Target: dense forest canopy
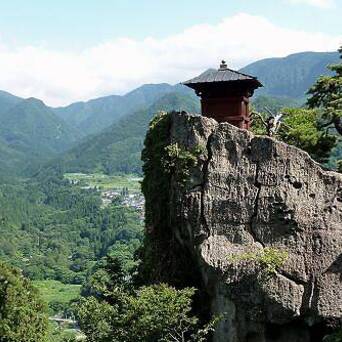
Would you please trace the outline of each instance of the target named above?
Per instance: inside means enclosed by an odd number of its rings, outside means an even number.
[[[82,283],[86,274],[95,261],[109,253],[115,244],[122,241],[128,244],[135,244],[142,239],[142,226],[138,213],[117,203],[103,208],[99,191],[95,189],[83,189],[79,186],[71,184],[60,176],[49,176],[45,178],[41,175],[39,179],[35,179],[17,184],[0,185],[0,258],[23,269],[24,274],[32,279],[54,279],[69,283]]]

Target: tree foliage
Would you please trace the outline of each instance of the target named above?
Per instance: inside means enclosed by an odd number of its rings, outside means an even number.
[[[336,137],[325,130],[320,126],[321,116],[318,111],[305,109],[290,109],[285,111],[284,125],[282,125],[279,134],[280,139],[288,143],[296,146],[308,152],[313,158],[319,162],[326,162],[330,155],[332,149],[336,143]]]
[[[109,258],[103,268],[95,273],[97,280],[92,282],[92,289],[88,290],[89,296],[82,299],[77,308],[77,315],[81,329],[86,334],[88,342],[138,342],[177,341],[181,342],[190,341],[206,341],[207,335],[213,330],[214,322],[201,328],[199,319],[192,314],[192,298],[195,292],[195,288],[186,288],[178,290],[165,284],[152,285],[135,288],[134,284],[130,281],[131,277],[126,273],[117,259]]]
[[[23,277],[21,272],[6,265],[0,261],[0,342],[43,342],[46,338],[48,330],[48,322],[44,303],[41,300],[36,289],[30,284],[29,280]]]
[[[322,117],[324,120],[323,127],[334,127],[339,134],[342,135],[342,63],[329,65],[327,68],[335,74],[331,76],[321,76],[311,88],[308,92],[310,96],[307,102],[310,108],[320,108],[322,111]],[[342,45],[339,50],[341,60],[342,58]]]
[[[337,163],[337,171],[341,173],[342,173],[342,160],[339,160]]]
[[[335,135],[331,134],[321,126],[321,113],[317,110],[292,108],[290,109],[282,109],[283,119],[277,132],[275,137],[287,143],[302,149],[309,153],[311,157],[319,162],[326,162],[330,155],[332,149],[335,145],[337,140]],[[257,134],[266,134],[265,128],[260,121],[258,117],[253,121],[252,130]]]
[[[117,203],[102,207],[100,193],[97,189],[84,189],[76,184],[71,184],[60,175],[53,175],[49,173],[23,183],[0,185],[0,258],[5,261],[22,269],[25,275],[35,280],[54,279],[67,283],[82,284],[89,270],[100,259],[113,250],[113,246],[120,242],[129,249],[138,247],[143,235],[142,223],[138,213]]]
[[[304,103],[304,99],[303,101],[294,99],[293,98],[283,97],[267,96],[263,95],[259,95],[254,99],[253,97],[252,102],[252,108],[258,112],[262,112],[267,108],[271,111],[276,113],[280,111],[284,108],[300,108]]]

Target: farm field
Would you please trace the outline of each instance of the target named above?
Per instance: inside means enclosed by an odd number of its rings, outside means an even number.
[[[130,191],[137,192],[141,192],[141,187],[140,183],[142,179],[139,175],[115,175],[111,176],[103,174],[97,173],[92,174],[76,173],[67,173],[63,176],[70,181],[82,185],[92,187],[96,187],[100,189],[100,190],[117,189],[127,188]]]
[[[81,285],[69,284],[64,284],[56,280],[45,280],[39,281],[35,280],[37,281],[33,281],[33,285],[38,289],[44,301],[48,304],[50,313],[56,314],[60,309],[68,308],[70,301],[74,300],[78,298],[80,294]]]

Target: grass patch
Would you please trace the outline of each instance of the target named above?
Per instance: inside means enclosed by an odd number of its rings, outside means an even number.
[[[32,281],[33,285],[38,289],[44,301],[48,304],[49,308],[50,314],[55,314],[68,308],[70,301],[74,300],[78,298],[80,294],[81,285],[68,284],[64,284],[58,281],[54,280],[43,280],[41,281]]]

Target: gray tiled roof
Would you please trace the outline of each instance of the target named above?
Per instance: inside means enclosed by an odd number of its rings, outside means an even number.
[[[254,81],[262,86],[260,82],[256,79],[258,78],[229,69],[223,61],[219,70],[211,69],[196,77],[187,81],[183,82],[184,85],[188,85],[201,83],[224,82],[242,81],[249,80]]]

